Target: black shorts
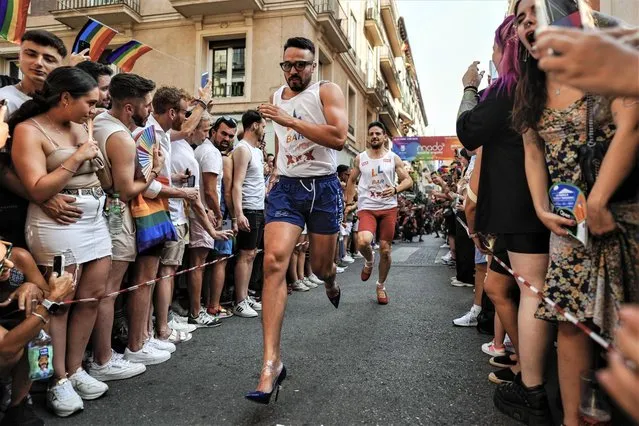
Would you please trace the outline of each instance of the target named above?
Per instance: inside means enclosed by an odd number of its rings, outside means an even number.
[[[499,235],[496,240],[494,245],[493,252],[494,255],[491,261],[490,266],[491,270],[500,274],[510,276],[510,273],[498,263],[495,259],[496,256],[503,262],[510,267],[511,267],[507,251],[505,240],[502,235]]]
[[[456,217],[454,213],[447,216],[445,216],[445,220],[447,235],[449,236],[453,236],[453,238],[456,234]]]
[[[516,253],[529,254],[549,254],[549,249],[550,231],[545,232],[528,233],[508,234],[501,234],[499,238],[503,237],[507,251]]]
[[[241,250],[253,250],[257,249],[261,239],[262,239],[264,227],[264,210],[243,210],[243,213],[248,220],[251,232],[239,231],[237,237],[237,247]]]

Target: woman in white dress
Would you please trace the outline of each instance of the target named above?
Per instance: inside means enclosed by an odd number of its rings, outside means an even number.
[[[69,272],[77,274],[78,283],[77,291],[68,298],[98,298],[104,295],[106,278],[109,273],[111,261],[111,242],[104,214],[105,195],[98,175],[103,164],[97,143],[90,139],[84,124],[88,122],[99,99],[99,90],[94,79],[78,68],[62,67],[49,74],[42,91],[13,114],[9,122],[13,142],[11,152],[15,169],[30,198],[25,232],[28,245],[37,264],[50,269],[54,256],[62,254],[66,259],[66,267]],[[96,399],[107,391],[109,386],[90,377],[81,367],[84,353],[96,319],[98,302],[77,303],[69,310],[65,309],[51,320],[51,332],[55,356],[53,361],[55,373],[47,395],[48,404],[59,416],[67,416],[83,408],[82,399]],[[75,197],[75,205],[84,213],[75,221],[57,222],[45,215],[38,205],[59,193]]]

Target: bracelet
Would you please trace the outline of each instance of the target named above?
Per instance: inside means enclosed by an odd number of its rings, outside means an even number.
[[[61,163],[60,168],[73,174],[77,173],[77,170],[74,170],[76,171],[70,169],[66,167],[62,164]]]
[[[473,90],[471,91],[477,92],[478,90],[478,88],[472,85],[469,85],[464,87],[464,91],[469,90]]]
[[[154,174],[155,174],[155,178],[158,178],[159,176],[159,174],[155,171],[153,170],[149,173]]]
[[[394,187],[395,195],[399,194],[398,193],[397,187]]]
[[[478,235],[478,233],[470,233],[469,236],[469,238],[476,238]]]
[[[199,99],[195,99],[195,101],[199,104],[206,110],[207,108],[207,102],[206,104],[203,100]]]
[[[32,315],[38,317],[45,325],[49,323],[49,319],[48,321],[43,315],[39,314],[36,312],[32,312]]]

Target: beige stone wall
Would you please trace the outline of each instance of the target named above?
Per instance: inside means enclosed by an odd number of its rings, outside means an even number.
[[[630,25],[639,26],[639,0],[601,0],[600,3],[601,11],[619,18],[623,20]]]

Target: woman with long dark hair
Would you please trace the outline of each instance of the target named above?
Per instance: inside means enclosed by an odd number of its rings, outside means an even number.
[[[534,48],[537,20],[534,0],[517,0],[515,7],[517,31],[521,44],[522,76],[517,86],[513,119],[515,129],[524,135],[526,175],[537,216],[552,233],[550,240],[550,259],[543,292],[582,322],[594,323],[604,335],[610,336],[618,319],[619,303],[639,300],[638,272],[639,244],[639,206],[636,189],[639,173],[635,163],[639,145],[639,105],[588,94],[552,81],[537,66],[538,55]],[[558,323],[558,356],[559,378],[564,415],[563,424],[570,426],[578,424],[580,393],[580,374],[591,367],[591,343],[588,337],[554,311],[541,304],[536,313],[537,318]],[[569,184],[579,189],[587,199],[587,223],[592,235],[587,245],[570,236],[567,229],[576,223],[553,213],[547,189],[559,183]],[[519,417],[521,412],[528,410],[531,391],[527,383],[517,382],[498,388],[495,399],[498,408],[513,417]],[[605,19],[595,15],[595,24],[606,25]],[[604,157],[598,176],[596,162],[599,158]],[[566,7],[573,4],[573,0],[555,0],[564,2]]]
[[[516,84],[521,75],[517,55],[519,42],[513,25],[515,18],[509,15],[496,31],[493,59],[498,68],[499,78],[486,89],[480,98],[473,83],[477,83],[477,66],[471,66],[466,75],[465,102],[480,101],[476,106],[460,114],[457,124],[457,135],[468,150],[482,147],[481,172],[477,197],[477,206],[474,224],[469,222],[471,232],[498,235],[494,251],[500,259],[511,263],[514,269],[526,277],[541,290],[548,261],[548,232],[536,216],[528,189],[524,168],[524,152],[522,138],[512,127],[511,118]],[[490,364],[503,368],[490,374],[489,379],[498,384],[512,382],[519,371],[526,382],[533,386],[541,385],[543,381],[543,353],[547,344],[548,328],[546,323],[533,319],[538,300],[526,289],[520,293],[519,310],[512,294],[517,291],[514,279],[493,260],[490,266],[484,289],[494,304],[498,315],[515,348],[519,361],[519,365],[508,355],[493,358]],[[543,419],[548,417],[548,403],[539,406],[537,417]],[[547,401],[542,387],[540,391],[540,401]],[[469,109],[462,103],[461,109]],[[476,244],[481,245],[475,235]]]
[[[99,298],[104,294],[105,286],[104,280],[110,270],[111,242],[103,213],[105,198],[97,172],[102,164],[97,143],[90,139],[83,124],[88,122],[99,99],[99,91],[96,81],[81,69],[62,67],[51,72],[45,82],[43,90],[21,106],[12,116],[9,122],[13,143],[11,155],[16,171],[30,197],[25,234],[30,251],[39,266],[51,267],[54,256],[64,254],[68,271],[77,274],[78,288],[71,298]],[[107,385],[92,378],[82,368],[82,359],[96,319],[98,302],[76,304],[71,310],[54,316],[51,321],[51,332],[55,354],[54,361],[55,374],[47,395],[48,404],[59,416],[67,416],[83,408],[82,399],[97,399],[109,389]],[[47,216],[37,205],[59,193],[75,196],[75,205],[83,211],[82,218],[72,225],[62,225]]]

